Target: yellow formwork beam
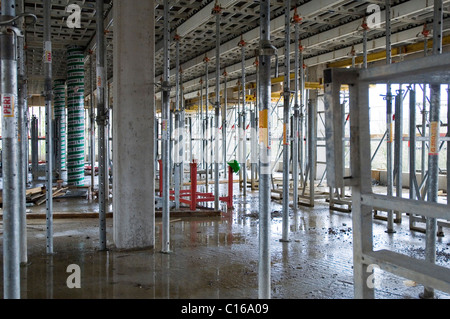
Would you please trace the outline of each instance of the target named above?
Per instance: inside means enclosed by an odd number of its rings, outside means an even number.
[[[392,57],[399,56],[403,54],[410,54],[420,52],[424,50],[424,41],[420,42],[403,46],[394,48],[390,51],[392,52]],[[367,54],[367,58],[368,62],[374,62],[386,59],[386,50],[374,53]],[[352,66],[352,59],[350,58],[345,60],[329,63],[328,66],[330,68],[343,68]],[[450,35],[443,38],[442,45],[450,45]],[[363,63],[363,56],[357,56],[354,63],[359,64]],[[429,39],[427,45],[430,50],[433,46],[433,39]]]

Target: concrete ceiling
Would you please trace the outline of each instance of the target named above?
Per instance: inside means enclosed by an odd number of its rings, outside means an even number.
[[[381,11],[381,26],[368,32],[368,48],[370,53],[384,50],[385,40],[385,1],[369,0],[291,0],[293,14],[295,6],[303,20],[300,26],[300,38],[305,50],[305,62],[308,67],[348,59],[353,45],[358,55],[362,55],[362,30],[360,26],[367,15],[367,9],[370,4],[378,4]],[[170,5],[170,26],[172,37],[176,34],[181,36],[180,44],[181,62],[185,94],[186,98],[196,98],[200,89],[200,80],[205,74],[204,56],[208,56],[210,60],[210,84],[212,88],[215,84],[215,19],[211,12],[215,0],[171,0]],[[254,65],[259,39],[259,0],[218,0],[224,11],[221,21],[221,68],[227,70],[229,84],[234,85],[241,75],[241,53],[238,44],[242,36],[246,43],[246,71],[250,80],[257,71]],[[84,48],[87,56],[95,56],[95,1],[52,0],[52,30],[54,53],[54,78],[65,78],[65,63],[66,45],[77,44]],[[431,30],[433,19],[433,1],[415,0],[392,0],[392,40],[393,48],[423,41],[419,35],[426,22]],[[34,25],[26,25],[27,58],[30,92],[38,95],[42,90],[42,59],[43,15],[42,1],[32,0],[23,0],[25,12],[36,14],[39,21]],[[271,0],[272,43],[279,49],[280,58],[279,63],[281,76],[283,71],[284,57],[284,0]],[[156,39],[156,82],[162,76],[163,41],[163,0],[155,0]],[[112,41],[114,25],[112,12],[115,0],[105,0],[105,25],[107,30],[108,64],[108,74],[112,79]],[[66,22],[69,15],[66,11],[67,5],[76,3],[82,8],[82,22],[80,30],[67,28]],[[444,32],[450,31],[450,0],[444,0]],[[173,82],[175,71],[175,42],[171,41],[171,73]],[[90,63],[87,57],[86,78],[86,87],[90,86]],[[291,44],[291,59],[295,47]],[[292,27],[292,43],[294,40],[294,27]]]

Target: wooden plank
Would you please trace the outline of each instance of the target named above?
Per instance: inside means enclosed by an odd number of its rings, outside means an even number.
[[[44,190],[43,189],[42,187],[35,187],[37,188],[27,189],[26,192],[26,196],[30,196],[34,194],[40,193]]]

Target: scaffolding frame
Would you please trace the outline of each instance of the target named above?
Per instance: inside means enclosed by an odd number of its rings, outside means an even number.
[[[371,182],[371,168],[370,153],[366,150],[370,142],[369,109],[369,85],[376,83],[396,83],[411,84],[426,83],[437,85],[449,83],[450,54],[439,54],[413,61],[408,61],[366,70],[346,69],[329,69],[325,71],[325,85],[327,124],[327,135],[328,181],[333,187],[352,186],[353,190],[353,215],[354,275],[355,298],[375,298],[374,286],[367,284],[372,281],[374,266],[402,277],[410,279],[433,289],[450,292],[450,269],[439,265],[429,259],[421,260],[401,254],[387,250],[375,250],[373,244],[373,218],[372,213],[373,207],[379,207],[383,209],[421,215],[432,221],[438,219],[450,219],[448,205],[402,198],[385,195],[374,194]],[[342,137],[338,128],[341,124],[337,115],[340,114],[339,92],[342,84],[350,85],[351,158],[351,176],[341,176],[342,160],[341,162],[342,147],[332,142]],[[435,238],[436,233],[427,231],[427,250],[433,250],[433,246],[428,244],[429,238]],[[440,136],[434,136],[438,141]]]

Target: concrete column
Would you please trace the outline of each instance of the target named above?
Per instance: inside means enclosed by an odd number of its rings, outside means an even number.
[[[148,19],[154,15],[154,1],[128,0],[114,2],[114,88],[113,145],[114,153],[113,180],[114,244],[119,249],[132,249],[153,248],[155,244],[155,162],[154,157],[155,123],[154,62],[155,40],[154,19]]]

